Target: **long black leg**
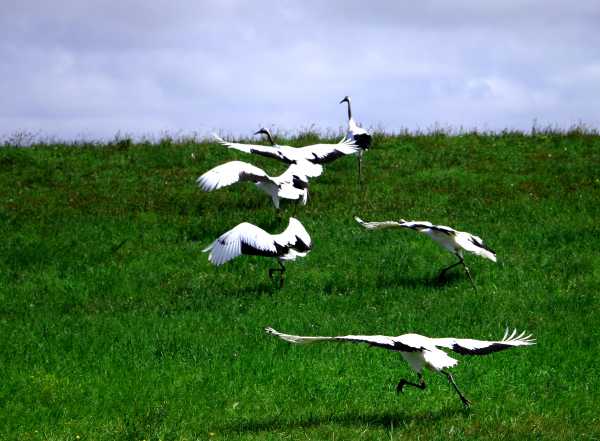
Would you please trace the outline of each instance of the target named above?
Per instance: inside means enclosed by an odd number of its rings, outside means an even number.
[[[426,386],[424,379],[421,373],[417,373],[419,379],[419,383],[414,383],[409,381],[405,379],[401,379],[397,386],[396,387],[396,392],[398,393],[402,393],[405,385],[409,385],[423,390]]]
[[[459,396],[464,406],[468,408],[469,407],[471,403],[461,392],[456,384],[452,375],[452,374],[446,371],[440,371],[446,376],[448,380],[455,390]]]
[[[363,189],[362,188],[362,156],[359,152],[358,159],[358,178],[359,188]]]
[[[448,270],[455,267],[456,266],[462,264],[464,265],[462,258],[459,257],[460,260],[457,262],[441,270],[440,274],[439,274],[438,278],[442,278]]]
[[[279,272],[280,274],[280,279],[279,288],[282,288],[284,284],[284,276],[285,268],[281,260],[278,260],[278,261],[280,268],[273,268],[269,269],[269,278],[273,279],[273,273],[275,272]]]

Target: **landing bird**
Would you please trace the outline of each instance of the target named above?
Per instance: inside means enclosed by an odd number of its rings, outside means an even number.
[[[356,154],[360,151],[360,147],[350,140],[344,138],[338,144],[317,144],[301,147],[282,146],[275,143],[268,129],[262,128],[254,134],[265,134],[272,146],[226,142],[215,134],[213,135],[218,142],[226,147],[275,159],[288,164],[295,164],[305,161],[309,163],[313,167],[303,166],[309,178],[319,176],[322,172],[322,165],[331,162],[340,157],[347,155]]]
[[[370,346],[379,347],[400,353],[405,360],[417,374],[419,383],[410,382],[405,379],[401,379],[396,388],[397,393],[403,392],[404,385],[409,385],[424,390],[426,386],[422,373],[425,368],[445,375],[465,406],[468,407],[471,403],[461,392],[456,384],[452,375],[447,369],[456,365],[459,362],[438,347],[449,349],[461,355],[484,355],[519,346],[525,346],[535,344],[535,339],[523,332],[518,335],[516,329],[508,336],[508,327],[501,341],[488,341],[468,339],[444,338],[431,338],[417,334],[406,334],[395,337],[391,337],[380,335],[356,335],[316,337],[290,335],[279,332],[268,326],[264,331],[291,343],[300,344],[305,344],[322,341],[328,341],[366,343]]]
[[[349,96],[345,96],[340,102],[339,104],[346,102],[348,107],[348,128],[346,136],[347,139],[352,140],[361,148],[357,155],[358,159],[359,185],[362,181],[362,159],[363,153],[371,147],[372,141],[372,136],[364,129],[357,124],[352,116],[351,107],[351,101]]]
[[[403,228],[409,228],[423,233],[427,235],[441,246],[458,257],[459,261],[443,269],[440,274],[439,278],[443,277],[448,270],[458,265],[463,265],[465,271],[469,278],[474,289],[476,288],[470,272],[468,268],[464,262],[463,251],[467,251],[490,260],[496,262],[496,253],[484,245],[483,240],[479,237],[466,232],[455,230],[447,226],[439,225],[435,225],[426,221],[407,221],[401,218],[399,222],[394,221],[372,222],[366,222],[355,216],[355,220],[366,229]]]
[[[199,187],[205,191],[211,191],[240,182],[247,181],[255,183],[257,187],[266,193],[271,196],[275,208],[279,209],[279,200],[284,199],[299,200],[304,205],[306,205],[308,194],[308,179],[304,165],[309,164],[305,161],[302,161],[297,164],[291,164],[284,173],[278,176],[272,177],[268,175],[265,171],[255,166],[245,162],[237,161],[231,161],[213,168],[202,175],[196,181]]]
[[[241,255],[254,255],[278,258],[279,268],[268,269],[271,280],[274,272],[279,272],[280,276],[279,288],[283,287],[285,268],[282,261],[295,260],[297,256],[304,257],[311,250],[312,244],[310,236],[302,224],[297,219],[290,217],[288,226],[282,233],[273,235],[254,225],[246,222],[240,224],[222,235],[202,251],[205,252],[211,251],[208,258],[212,264],[219,266]]]

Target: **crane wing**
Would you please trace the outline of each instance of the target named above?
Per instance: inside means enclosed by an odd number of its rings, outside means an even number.
[[[248,163],[237,161],[231,161],[213,168],[202,175],[196,181],[199,187],[206,191],[212,191],[241,181],[262,182],[273,182],[271,178],[261,169]]]
[[[309,251],[312,247],[312,242],[310,236],[304,227],[296,218],[290,217],[288,226],[283,232],[277,235],[273,236],[274,242],[278,245],[285,248],[291,248],[298,252],[305,253]]]
[[[398,348],[393,338],[379,335],[357,335],[335,336],[302,336],[286,334],[280,332],[268,326],[264,331],[268,334],[276,336],[283,340],[296,344],[307,344],[316,342],[329,341],[363,343],[392,350],[403,350]]]
[[[399,222],[393,221],[371,222],[366,222],[355,216],[355,220],[366,229],[374,229],[395,228],[395,227],[412,229],[417,231],[426,230],[434,230],[449,235],[454,235],[457,231],[447,226],[439,225],[435,225],[427,221],[407,221],[401,218]]]
[[[272,235],[266,232],[262,229],[252,224],[244,222],[231,229],[222,235],[210,245],[204,249],[203,252],[210,252],[209,257],[209,261],[215,265],[220,265],[242,254],[269,256],[274,257],[278,255],[278,250]]]
[[[317,177],[321,175],[323,171],[322,165],[303,160],[300,160],[293,164],[288,168],[284,174],[289,173],[296,176],[300,179],[308,183],[308,178]]]
[[[447,348],[457,353],[464,355],[484,355],[519,346],[526,346],[535,344],[535,340],[531,334],[526,335],[525,331],[517,335],[516,329],[509,335],[508,327],[501,341],[486,341],[470,339],[443,338],[431,339],[435,346]]]
[[[294,175],[303,180],[308,182],[307,178],[312,177],[317,177],[321,175],[323,171],[323,166],[317,163],[313,163],[307,160],[300,159],[294,161],[283,174],[278,177],[284,179],[289,178]]]
[[[453,235],[457,231],[450,227],[442,225],[435,225],[430,222],[426,221],[409,221],[401,220],[401,227],[408,228],[419,231],[423,230],[428,229],[444,233],[448,235]]]
[[[282,159],[279,153],[280,149],[276,147],[267,146],[251,144],[237,143],[229,142],[224,140],[214,133],[213,136],[217,142],[226,147],[248,153],[257,154],[263,156],[280,160]]]
[[[327,163],[346,155],[357,154],[361,149],[352,139],[343,138],[338,144],[316,144],[300,148],[306,160],[318,164],[322,164]]]
[[[479,237],[466,232],[460,232],[456,234],[456,242],[460,245],[466,250],[470,252],[493,261],[497,262],[496,253],[484,244],[483,240]]]
[[[371,230],[376,229],[395,228],[399,228],[403,226],[400,222],[393,221],[373,222],[367,222],[358,217],[355,217],[355,220],[362,226],[367,229]]]
[[[363,150],[367,150],[371,147],[372,143],[372,136],[365,131],[364,129],[360,128],[363,132],[361,133],[354,133],[353,135],[353,139],[356,144]]]

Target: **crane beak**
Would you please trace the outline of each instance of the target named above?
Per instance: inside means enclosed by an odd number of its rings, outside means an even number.
[[[343,103],[344,102],[348,102],[348,98],[347,96],[345,97],[341,100],[339,104]]]

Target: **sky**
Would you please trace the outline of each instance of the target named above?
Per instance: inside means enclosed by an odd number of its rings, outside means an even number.
[[[559,1],[555,0],[451,1],[444,0],[402,1],[332,1],[140,0],[54,1],[10,0],[3,2],[0,20],[0,137],[24,132],[62,140],[113,139],[117,134],[139,137],[206,135],[216,132],[233,137],[248,137],[262,126],[281,132],[294,133],[312,128],[328,133],[341,131],[347,121],[345,106],[338,103],[346,94],[352,97],[353,115],[364,127],[391,132],[437,128],[457,130],[530,130],[532,126],[566,128],[580,123],[592,128],[600,128],[600,4],[597,0]]]

